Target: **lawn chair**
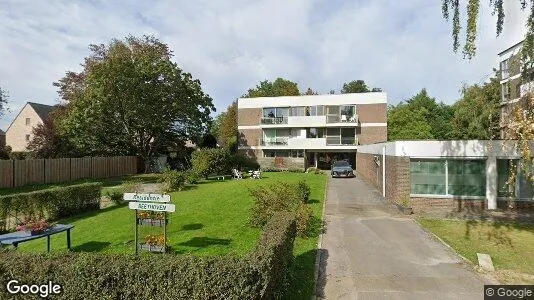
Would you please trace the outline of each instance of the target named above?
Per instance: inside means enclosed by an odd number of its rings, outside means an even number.
[[[257,170],[259,171],[252,171],[251,176],[251,178],[256,179],[261,179],[261,171]]]
[[[236,169],[232,169],[232,177],[235,179],[243,179],[242,173]]]

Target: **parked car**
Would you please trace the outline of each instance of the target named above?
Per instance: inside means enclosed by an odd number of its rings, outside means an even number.
[[[337,177],[354,177],[354,173],[352,167],[349,163],[348,161],[343,160],[341,161],[337,161],[332,164],[331,170],[331,174],[332,178]]]

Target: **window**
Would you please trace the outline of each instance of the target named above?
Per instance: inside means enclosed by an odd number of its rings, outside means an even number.
[[[323,138],[324,136],[324,129],[322,128],[308,128],[307,133],[307,138]]]
[[[449,186],[448,191],[450,195],[467,196],[486,196],[486,185],[485,160],[448,160],[448,180]]]
[[[304,150],[294,149],[292,150],[290,150],[290,156],[293,158],[300,158],[304,157]]]
[[[25,139],[27,141],[31,140],[30,139],[30,135],[28,134],[26,134]]]
[[[509,71],[508,60],[503,60],[500,65],[501,71],[501,75],[502,79],[509,77]]]
[[[276,108],[264,108],[263,111],[263,116],[266,117],[272,118],[276,117]]]
[[[428,160],[414,159],[410,161],[411,184],[411,194],[430,195],[474,196],[485,196],[486,192],[485,160],[456,160],[434,159]]]
[[[25,121],[25,125],[29,126],[30,124],[30,118],[26,118]]]
[[[412,160],[410,164],[411,182],[411,194],[417,194],[442,195],[446,195],[446,169],[444,160]]]
[[[306,107],[292,107],[291,110],[291,116],[305,116],[306,114]]]

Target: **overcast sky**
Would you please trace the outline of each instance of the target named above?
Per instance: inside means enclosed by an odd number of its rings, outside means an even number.
[[[388,93],[389,103],[394,104],[411,96],[424,87],[440,101],[453,104],[459,97],[459,90],[463,83],[479,83],[487,80],[498,63],[497,53],[520,40],[524,34],[525,13],[519,11],[518,1],[506,1],[507,9],[504,33],[498,39],[495,35],[495,17],[491,16],[486,0],[482,2],[477,55],[471,62],[452,52],[451,25],[441,17],[441,0],[364,0],[258,0],[210,1],[206,0],[184,1],[163,0],[143,1],[104,1],[96,0],[76,1],[0,0],[0,86],[9,92],[11,112],[0,119],[0,128],[5,129],[25,102],[30,101],[48,104],[58,103],[57,91],[52,83],[62,77],[67,70],[80,71],[79,65],[88,54],[88,45],[92,43],[107,43],[111,39],[132,35],[152,34],[169,44],[180,67],[200,80],[205,91],[211,95],[218,112],[224,111],[227,105],[262,80],[283,77],[297,82],[301,90],[311,87],[323,94],[333,89],[339,90],[344,82],[363,78],[371,87],[379,87]]]

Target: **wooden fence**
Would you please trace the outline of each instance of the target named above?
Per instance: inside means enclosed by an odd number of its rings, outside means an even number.
[[[13,160],[0,160],[0,188],[20,187],[29,184],[38,184],[67,182],[82,179],[89,178],[93,179],[115,177],[137,173],[137,157],[133,156],[117,156],[115,157],[95,157],[73,158],[45,159]]]

